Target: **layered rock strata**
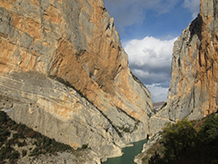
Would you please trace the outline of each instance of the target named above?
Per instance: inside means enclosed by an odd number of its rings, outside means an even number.
[[[182,118],[186,117],[190,120],[201,118],[208,114],[212,113],[217,111],[218,107],[218,90],[217,88],[218,76],[218,25],[217,21],[218,15],[218,2],[211,0],[201,0],[200,13],[196,19],[185,29],[174,45],[172,60],[172,68],[171,81],[170,88],[168,94],[168,99],[166,108],[158,113],[150,119],[150,124],[151,132],[157,132],[162,126],[166,122],[170,121],[175,122],[182,119]]]
[[[128,58],[121,45],[118,34],[115,29],[113,19],[109,15],[105,8],[102,0],[11,0],[7,1],[3,0],[0,3],[0,84],[1,108],[5,110],[16,122],[21,122],[50,137],[77,148],[87,144],[95,151],[100,158],[121,155],[120,147],[124,146],[128,142],[140,140],[145,138],[148,132],[148,116],[152,111],[152,104],[150,92],[147,89],[130,71],[128,65]]]
[[[218,110],[218,91],[217,87],[218,79],[218,21],[217,23],[218,15],[218,1],[210,0],[201,0],[200,13],[195,20],[191,22],[174,44],[172,59],[172,67],[170,88],[169,88],[167,104],[163,109],[158,112],[149,119],[149,131],[151,135],[153,135],[160,131],[165,125],[165,123],[173,123],[186,117],[190,120],[198,119]],[[147,151],[150,145],[154,144],[154,142],[150,142],[149,146],[145,144],[142,153],[135,158],[135,162],[141,164],[143,157],[145,157]]]

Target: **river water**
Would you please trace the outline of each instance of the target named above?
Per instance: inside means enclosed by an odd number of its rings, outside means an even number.
[[[142,150],[143,146],[143,144],[147,142],[147,140],[141,140],[143,141],[134,142],[132,147],[126,147],[122,149],[122,151],[124,154],[120,157],[110,158],[105,162],[101,163],[104,164],[135,164],[134,161],[134,157],[139,154]]]

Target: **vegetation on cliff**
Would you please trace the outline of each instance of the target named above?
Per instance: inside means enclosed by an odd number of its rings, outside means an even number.
[[[166,124],[166,127],[160,132],[161,138],[147,151],[147,155],[143,159],[143,164],[149,163],[150,164],[184,164],[182,163],[189,164],[217,164],[218,162],[218,116],[214,113],[200,120],[193,121],[189,121],[186,119],[179,121],[175,124]]]
[[[47,154],[45,153],[54,154],[54,155],[58,152],[68,151],[73,153],[74,152],[73,148],[68,145],[60,143],[55,141],[55,139],[51,139],[37,132],[30,128],[29,128],[23,124],[18,124],[9,118],[5,112],[1,111],[0,112],[0,164],[3,163],[7,162],[12,163],[16,163],[17,160],[26,156],[34,156],[36,157],[41,154]],[[83,145],[82,149],[87,148],[87,145]]]

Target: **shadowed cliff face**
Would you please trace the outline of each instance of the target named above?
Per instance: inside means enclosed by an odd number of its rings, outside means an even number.
[[[158,131],[162,126],[163,128],[164,122],[170,121],[174,122],[183,118],[186,117],[191,120],[201,118],[206,115],[217,111],[218,105],[218,92],[217,88],[218,76],[218,29],[217,17],[218,11],[218,1],[208,0],[201,0],[201,6],[200,13],[196,19],[184,30],[182,34],[175,43],[173,52],[172,61],[172,69],[170,89],[169,88],[167,105],[164,110],[161,111],[151,118],[150,122],[150,126],[153,132]],[[157,122],[155,126],[155,121]]]
[[[152,111],[152,104],[150,92],[147,89],[130,71],[128,65],[128,58],[121,45],[119,37],[114,27],[113,18],[111,18],[105,8],[102,0],[14,0],[4,1],[0,1],[0,94],[2,97],[1,108],[8,109],[8,114],[15,120],[26,124],[47,135],[76,148],[80,147],[84,144],[88,144],[97,152],[100,157],[105,157],[118,155],[122,154],[119,147],[128,142],[140,140],[145,138],[148,132],[148,116]]]

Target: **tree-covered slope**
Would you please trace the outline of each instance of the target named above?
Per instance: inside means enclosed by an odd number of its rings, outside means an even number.
[[[166,124],[166,127],[159,133],[160,137],[155,144],[151,147],[145,152],[141,154],[143,164],[148,164],[146,163],[153,164],[214,164],[218,163],[218,115],[214,114],[209,115],[201,120],[189,121],[187,119],[183,119],[175,124]]]
[[[38,132],[37,132],[23,124],[18,124],[9,118],[5,112],[0,111],[0,164],[7,163],[17,163],[37,161],[39,162],[45,161],[49,164],[49,160],[52,162],[49,158],[53,156],[53,158],[57,157],[59,158],[58,162],[66,160],[66,163],[69,163],[75,160],[75,163],[83,162],[76,157],[78,156],[82,157],[81,154],[86,154],[86,151],[88,151],[88,145],[83,145],[81,149],[75,150],[68,145],[61,143],[57,142],[53,139],[47,137]],[[67,154],[69,159],[63,159],[66,157],[61,157],[62,153]],[[42,158],[39,160],[36,158]]]

